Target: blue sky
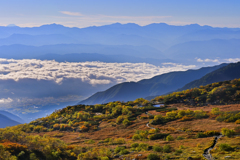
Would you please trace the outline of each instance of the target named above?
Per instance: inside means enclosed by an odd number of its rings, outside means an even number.
[[[15,24],[19,26],[26,27],[39,26],[45,24],[55,23],[73,27],[84,27],[96,25],[97,26],[109,24],[118,22],[123,23],[136,23],[140,25],[146,25],[152,23],[159,23],[161,22],[176,25],[183,25],[197,23],[201,25],[208,25],[218,27],[240,27],[240,0],[0,0],[0,25],[5,26],[9,24]]]

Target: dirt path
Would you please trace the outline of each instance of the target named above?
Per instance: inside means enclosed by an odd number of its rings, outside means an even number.
[[[217,136],[215,136],[215,137],[212,145],[208,148],[204,150],[203,156],[208,160],[214,160],[214,159],[211,154],[210,152],[216,145],[219,138],[223,137],[223,135],[221,134]]]
[[[149,128],[152,129],[156,129],[156,128],[149,126],[149,122],[145,125]],[[145,113],[148,115],[153,115],[147,112]]]

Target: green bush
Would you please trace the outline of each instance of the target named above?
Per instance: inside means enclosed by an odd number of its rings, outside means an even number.
[[[121,151],[126,149],[126,147],[124,146],[119,146],[115,148],[114,152],[117,153],[121,152]]]
[[[163,152],[168,153],[172,152],[171,151],[171,146],[169,145],[164,145],[163,148]]]
[[[133,143],[132,145],[131,143],[131,148],[136,148],[140,145],[137,143]]]
[[[18,160],[22,160],[27,158],[24,156],[26,156],[24,151],[22,151],[17,155],[18,159]],[[0,155],[0,157],[1,157],[1,156]]]
[[[106,142],[111,142],[112,140],[112,138],[107,138],[103,141]]]
[[[147,157],[147,160],[160,160],[160,157],[156,154],[151,153],[151,155],[150,153]]]
[[[222,128],[221,132],[224,136],[231,137],[235,134],[234,130],[231,130],[226,128]]]
[[[126,127],[132,123],[127,119],[124,119],[123,122],[122,122],[125,127]]]
[[[162,139],[168,136],[168,134],[162,134],[158,133],[160,134],[153,134],[149,136],[149,139],[152,140]]]
[[[173,136],[169,135],[166,137],[166,141],[173,141],[174,140]]]
[[[205,133],[201,132],[197,133],[196,137],[199,138],[211,137],[215,135],[219,135],[221,134],[217,131],[208,131],[204,132]]]
[[[148,150],[148,144],[144,143],[140,143],[138,147],[137,148],[138,151],[144,151]]]
[[[120,151],[119,154],[122,155],[128,154],[130,152],[126,149],[124,149]]]
[[[163,148],[159,146],[154,146],[153,149],[153,151],[158,152],[164,151],[163,150]]]
[[[132,138],[134,140],[140,140],[140,136],[138,134],[134,134]]]
[[[181,150],[175,150],[175,154],[180,154],[184,151]]]
[[[31,153],[30,156],[30,160],[38,160],[38,158],[37,158],[35,153]]]
[[[107,157],[101,157],[101,160],[109,160],[109,158]]]
[[[175,139],[179,140],[183,140],[184,138],[185,137],[179,136]]]
[[[198,132],[200,133],[197,133],[196,137],[199,138],[204,138],[208,136],[202,132]]]
[[[118,116],[117,120],[116,118],[116,123],[118,124],[123,123],[121,122],[125,119],[124,118],[123,116]]]
[[[220,150],[223,151],[232,151],[234,149],[228,144],[223,143],[219,145]]]
[[[217,108],[213,108],[211,111],[211,114],[215,115],[219,115],[220,113],[220,109],[216,107]]]

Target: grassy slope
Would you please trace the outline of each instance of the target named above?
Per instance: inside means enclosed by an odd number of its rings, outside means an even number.
[[[119,102],[112,102],[107,104],[87,106],[87,105],[70,106],[54,113],[47,117],[39,119],[28,124],[21,125],[7,129],[0,130],[0,144],[5,146],[5,151],[17,156],[20,152],[16,148],[8,150],[8,145],[4,142],[7,140],[27,147],[25,160],[33,153],[40,157],[51,157],[47,159],[74,159],[99,158],[106,156],[112,158],[117,155],[122,155],[125,157],[140,159],[146,159],[149,154],[153,153],[165,159],[169,157],[175,159],[186,159],[190,157],[202,159],[203,150],[211,145],[213,139],[213,135],[203,138],[199,138],[198,134],[211,131],[219,133],[222,128],[235,129],[236,134],[240,134],[240,129],[236,129],[240,125],[234,122],[240,119],[240,104],[220,105],[210,105],[199,107],[190,105],[189,103],[173,103],[176,101],[169,101],[168,107],[161,109],[152,106],[157,99],[153,101],[147,101],[143,99],[138,99],[127,103]],[[240,150],[236,147],[240,145],[238,136],[234,137],[225,137],[221,138],[212,154],[215,158],[222,159],[226,156],[230,156],[234,159],[240,159]],[[226,92],[233,95],[229,100],[233,103],[237,97],[239,92],[239,80],[230,81],[206,86],[205,90],[214,94],[219,92],[210,92],[217,87],[225,86],[235,92]],[[158,134],[173,136],[173,141],[168,141],[164,138],[151,140],[150,136]],[[172,146],[169,152],[166,150],[158,152],[153,150],[153,146],[165,147],[168,145]],[[230,151],[222,151],[219,146],[224,142],[232,147]],[[119,153],[116,153],[119,145],[127,147]],[[158,131],[152,130],[145,125],[150,122],[150,127],[158,128]],[[142,145],[136,148],[132,147],[133,142]],[[217,107],[221,110],[213,113],[212,109]],[[64,142],[56,141],[50,138],[58,138]],[[45,141],[49,146],[50,149],[40,147],[46,146]],[[43,139],[31,141],[39,136]],[[18,138],[14,138],[11,134],[16,134]],[[179,114],[183,111],[185,115]],[[184,92],[184,94],[189,94],[189,92]],[[129,120],[126,125],[125,120]],[[10,133],[10,129],[15,130]],[[143,145],[148,146],[146,149]],[[133,138],[137,136],[141,138]]]

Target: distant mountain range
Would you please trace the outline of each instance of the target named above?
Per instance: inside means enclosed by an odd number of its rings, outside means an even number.
[[[0,110],[0,119],[1,123],[0,124],[0,128],[4,128],[8,126],[14,126],[25,122],[22,120],[22,119],[15,115],[6,111]]]
[[[239,57],[240,43],[240,39],[211,39],[213,40],[201,41],[192,41],[178,44],[171,47],[167,50],[166,49],[165,54],[168,54],[170,59],[178,59],[185,60],[187,59],[192,60],[197,57],[197,58],[208,59],[224,58],[230,58],[230,56],[235,58]]]
[[[106,55],[120,55],[137,57],[142,58],[151,58],[162,59],[166,58],[162,53],[162,52],[154,48],[147,46],[141,46],[119,45],[111,45],[89,44],[62,44],[38,46],[32,46],[19,44],[15,44],[13,45],[8,45],[0,46],[0,57],[3,58],[9,58],[20,59],[25,58],[29,59],[42,57],[47,55],[48,54],[53,54],[57,57],[57,56],[66,54],[70,54],[74,53],[77,54],[86,53],[84,54],[90,53],[94,53]],[[54,59],[55,57],[50,57]]]
[[[210,26],[202,26],[194,24],[183,26],[173,26],[162,23],[156,24],[152,24],[145,26],[141,26],[132,23],[124,24],[116,23],[114,24],[97,27],[77,28],[71,28],[56,24],[45,25],[38,27],[29,28],[13,27],[0,27],[0,58],[14,58],[18,59],[25,58],[42,58],[47,54],[54,54],[57,56],[60,54],[70,54],[75,53],[79,54],[84,53],[93,53],[107,55],[117,55],[132,56],[138,58],[152,58],[167,62],[192,62],[196,57],[201,58],[238,58],[240,42],[240,28],[214,28]],[[124,58],[123,62],[128,62]],[[98,60],[102,60],[100,56]],[[55,60],[55,57],[50,58]],[[49,55],[46,59],[49,59]]]
[[[98,92],[93,95],[85,100],[84,100],[78,103],[81,104],[98,104],[105,103],[113,101],[129,101],[133,100],[137,98],[144,98],[148,96],[155,96],[165,94],[169,92],[172,92],[188,83],[200,78],[211,72],[227,65],[228,64],[222,64],[217,66],[211,67],[204,67],[200,69],[196,70],[192,70],[176,72],[172,72],[153,77],[154,78],[142,80],[138,82],[127,82],[118,84],[102,92]]]
[[[80,53],[82,54],[73,53],[71,54],[66,54],[62,55],[56,54],[47,54],[40,56],[35,57],[36,59],[45,60],[54,60],[58,62],[66,62],[64,61],[71,62],[78,62],[95,61],[99,61],[109,63],[115,63],[113,62],[122,63],[126,62],[133,63],[147,63],[155,65],[160,65],[165,62],[173,62],[173,63],[177,62],[170,59],[163,59],[145,58],[141,58],[128,55],[107,55],[95,53]]]
[[[172,66],[179,65],[187,65],[206,66],[215,65],[224,62],[228,63],[228,58],[239,58],[240,42],[240,28],[216,28],[209,26],[202,26],[195,24],[180,26],[175,26],[162,23],[151,24],[143,27],[133,23],[124,24],[116,23],[114,24],[96,27],[79,28],[73,27],[74,28],[67,27],[57,24],[52,24],[29,28],[28,27],[22,28],[17,26],[9,27],[0,26],[0,58],[54,60],[60,62],[81,62],[90,61],[113,62],[122,63],[126,62],[135,63],[147,63],[162,67],[167,65],[162,63],[172,62]],[[54,100],[64,96],[71,97],[77,97],[74,101],[80,97],[79,100],[95,93],[95,95],[82,102],[91,104],[100,103],[117,100],[132,100],[140,97],[153,96],[164,94],[174,91],[195,80],[199,79],[217,68],[218,67],[208,68],[183,72],[175,72],[158,76],[148,80],[144,80],[137,82],[128,82],[119,84],[113,87],[117,82],[113,80],[108,84],[93,85],[86,81],[82,82],[82,79],[73,79],[66,77],[63,78],[62,83],[57,84],[53,81],[45,80],[23,78],[16,81],[9,79],[0,79],[0,97],[5,99],[12,98],[14,103],[16,99],[25,98],[31,98],[23,102],[22,106],[29,105],[32,107],[38,102],[36,106],[37,107],[47,103],[42,103],[43,97],[52,97]],[[9,71],[3,71],[2,74],[9,74]],[[108,91],[100,92],[104,90],[109,87]],[[197,58],[202,58],[200,59],[197,63]],[[6,63],[3,59],[2,64]],[[47,99],[43,101],[49,102]]]

